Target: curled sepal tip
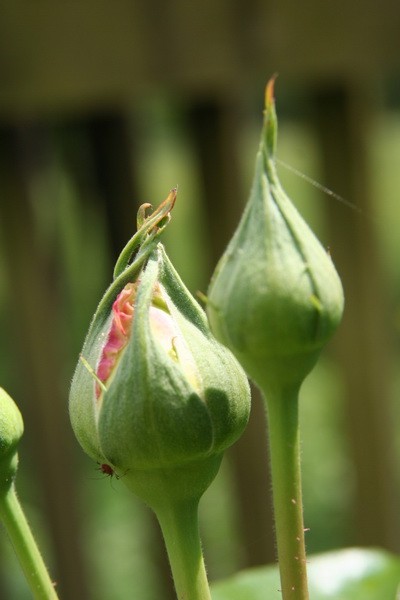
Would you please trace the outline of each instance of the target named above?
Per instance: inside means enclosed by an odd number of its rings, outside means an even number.
[[[150,209],[152,209],[152,205],[149,203],[144,203],[139,207],[137,215],[137,230],[139,230],[143,225],[147,217],[146,215],[146,211]]]
[[[128,267],[132,257],[140,248],[146,245],[163,231],[170,219],[170,215],[175,203],[177,195],[177,186],[170,191],[170,192],[165,200],[148,216],[146,216],[146,211],[151,208],[151,204],[147,203],[142,204],[139,208],[137,216],[137,224],[138,230],[125,246],[117,260],[115,265],[113,277],[115,279]]]

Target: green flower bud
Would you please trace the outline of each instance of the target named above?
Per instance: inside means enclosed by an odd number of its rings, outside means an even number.
[[[341,283],[328,252],[323,248],[282,189],[277,175],[274,158],[276,142],[277,124],[273,94],[274,79],[267,86],[264,122],[251,193],[239,226],[220,261],[213,276],[208,293],[207,313],[213,334],[233,352],[252,379],[264,389],[268,386],[298,386],[314,365],[320,351],[340,322],[344,303]]]
[[[17,446],[23,434],[23,422],[21,414],[18,408],[12,399],[3,388],[0,388],[0,488],[8,488],[11,484],[15,476],[18,461],[17,452]]]
[[[170,262],[161,244],[148,245],[145,253],[142,245],[133,263],[122,270],[106,293],[95,315],[82,351],[83,360],[78,362],[70,393],[70,417],[75,434],[86,452],[101,464],[110,465],[119,475],[126,474],[126,480],[134,480],[136,474],[156,471],[187,469],[188,465],[211,459],[213,465],[222,452],[238,438],[247,423],[250,401],[246,376],[232,354],[214,339],[209,330],[205,314],[186,289]]]

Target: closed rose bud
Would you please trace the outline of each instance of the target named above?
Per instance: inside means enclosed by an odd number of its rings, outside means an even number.
[[[213,479],[223,451],[239,437],[247,423],[250,402],[247,378],[233,355],[211,335],[204,312],[185,287],[170,262],[162,245],[149,246],[146,256],[139,248],[140,267],[129,266],[118,275],[96,313],[82,351],[83,360],[78,362],[70,393],[70,415],[75,434],[83,447],[97,462],[111,466],[119,474],[124,474],[124,482],[151,504],[148,493],[135,489],[135,482],[142,481],[142,473],[176,471],[193,463],[201,492],[210,482],[210,475],[200,475],[202,461],[210,462]],[[178,493],[183,492],[185,486],[174,476]],[[192,481],[189,489],[196,490]]]
[[[0,490],[8,489],[12,483],[16,473],[18,460],[17,453],[17,447],[23,433],[23,422],[21,414],[18,408],[12,399],[4,389],[0,387]]]
[[[290,386],[299,385],[313,366],[320,351],[335,330],[341,318],[343,309],[343,295],[341,283],[328,252],[322,246],[296,209],[281,187],[276,170],[274,157],[277,125],[273,95],[273,80],[267,85],[265,116],[260,145],[256,160],[255,174],[249,200],[237,230],[217,266],[208,291],[207,313],[213,334],[233,352],[252,379],[262,387],[286,384]]]

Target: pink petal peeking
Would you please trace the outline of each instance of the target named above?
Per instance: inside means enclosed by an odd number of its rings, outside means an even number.
[[[111,326],[106,343],[104,345],[96,373],[101,382],[106,383],[114,368],[121,352],[126,345],[128,341],[132,323],[134,311],[133,303],[134,304],[136,289],[136,284],[128,283],[119,294],[114,302],[112,309],[113,314]],[[100,385],[96,384],[96,399],[100,397],[102,391]]]

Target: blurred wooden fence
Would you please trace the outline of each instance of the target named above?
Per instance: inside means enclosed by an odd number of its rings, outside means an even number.
[[[281,74],[282,95],[300,89],[315,106],[308,123],[317,131],[323,163],[323,182],[367,212],[375,199],[370,197],[365,139],[377,102],[377,94],[386,79],[400,77],[400,5],[393,1],[353,3],[342,0],[336,3],[247,0],[144,2],[92,0],[79,3],[0,3],[0,207],[2,246],[9,291],[7,313],[14,324],[11,331],[14,355],[20,357],[19,378],[10,379],[29,425],[26,445],[33,457],[32,465],[42,486],[44,511],[49,521],[55,560],[54,568],[63,599],[90,598],[85,562],[78,544],[80,524],[76,486],[74,444],[67,419],[64,363],[74,359],[63,352],[53,332],[61,332],[62,303],[57,286],[57,259],[40,237],[32,204],[32,188],[52,157],[54,133],[75,127],[86,135],[99,199],[107,213],[111,246],[115,254],[132,232],[132,197],[136,198],[135,153],[140,151],[129,134],[126,117],[133,107],[140,122],[140,105],[163,91],[180,99],[194,146],[208,221],[211,269],[235,227],[245,195],[237,154],[238,132],[245,106],[274,71]],[[377,544],[400,551],[391,428],[387,369],[391,358],[389,326],[387,320],[388,297],[372,225],[326,203],[332,251],[345,286],[346,318],[334,345],[344,373],[349,441],[356,474],[355,523],[348,543]],[[244,533],[249,542],[246,563],[250,565],[274,560],[273,546],[267,532],[271,525],[268,487],[259,445],[266,445],[260,419],[256,414],[245,437],[233,452]],[[79,188],[87,186],[81,155],[61,142]],[[265,495],[245,494],[246,490],[261,488]]]

